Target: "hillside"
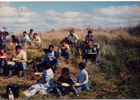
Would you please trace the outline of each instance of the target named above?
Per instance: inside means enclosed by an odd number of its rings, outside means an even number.
[[[89,61],[87,65],[86,69],[89,75],[89,84],[91,91],[92,92],[81,91],[79,97],[74,96],[73,92],[68,94],[69,95],[63,96],[63,99],[133,99],[140,98],[140,43],[140,39],[139,35],[140,31],[140,25],[137,26],[132,28],[122,29],[124,28],[112,29],[93,30],[93,35],[95,39],[95,43],[99,44],[100,48],[98,56],[98,60],[96,65],[94,65]],[[76,47],[72,49],[70,57],[70,64],[66,63],[65,59],[60,60],[60,62],[58,68],[58,73],[54,75],[54,81],[59,77],[61,72],[61,68],[65,67],[69,68],[70,72],[70,74],[75,81],[76,79],[78,68],[78,63],[82,61],[81,57],[81,53],[85,46],[82,41],[84,41],[84,38],[87,34],[87,29],[84,29],[71,27],[67,29],[63,28],[59,30],[52,30],[45,33],[39,33],[40,38],[41,36],[42,42],[41,47],[47,47],[51,44],[55,45],[55,49],[56,51],[60,44],[61,40],[68,35],[70,30],[73,29],[78,36],[80,40]],[[28,49],[24,49],[27,53],[29,64],[26,70],[26,80],[22,80],[16,76],[11,77],[13,78],[8,79],[4,79],[3,80],[4,76],[0,76],[0,97],[1,99],[5,99],[6,87],[8,84],[18,84],[21,86],[20,91],[20,95],[18,99],[56,99],[59,98],[52,94],[43,95],[35,94],[34,96],[30,97],[25,97],[21,92],[26,89],[33,84],[35,84],[38,77],[34,76],[34,69],[33,58],[36,59],[36,63],[38,67],[38,71],[40,68],[40,59],[44,57],[45,55],[41,48],[35,47],[29,47]],[[14,47],[10,48],[11,47],[6,47],[6,49],[8,56],[8,60],[11,56],[11,54],[14,50]],[[20,32],[18,35],[19,39],[21,35],[21,33]]]

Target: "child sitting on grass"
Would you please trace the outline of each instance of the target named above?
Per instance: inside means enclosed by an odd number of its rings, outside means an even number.
[[[4,47],[0,47],[0,75],[2,75],[4,70],[4,66],[7,65],[7,55],[4,49]]]
[[[79,91],[81,91],[81,89],[85,89],[87,91],[91,90],[90,89],[88,85],[88,74],[86,70],[84,69],[86,66],[87,65],[83,62],[81,62],[80,64],[79,62],[79,67],[80,71],[79,69],[77,77],[76,82],[81,84],[80,85],[80,87],[79,85],[76,89]]]
[[[62,68],[62,70],[61,75],[55,83],[55,85],[54,89],[57,95],[60,97],[62,96],[62,92],[64,94],[68,94],[71,90],[76,96],[80,96],[79,95],[75,87],[73,86],[75,83],[71,77],[69,75],[69,69],[67,68]]]

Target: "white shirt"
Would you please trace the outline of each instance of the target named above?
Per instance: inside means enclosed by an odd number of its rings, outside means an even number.
[[[21,42],[25,43],[25,41],[30,39],[28,35],[24,36],[22,36],[21,41]]]
[[[78,37],[74,32],[74,35],[72,37],[70,34],[66,37],[70,37],[70,41],[73,43],[76,43],[78,38]]]
[[[28,33],[29,38],[32,39],[33,37],[34,36],[29,34],[31,33]],[[34,34],[33,32],[32,34]]]
[[[31,94],[29,91],[30,95],[33,95],[37,92],[39,92],[39,94],[46,94],[50,91],[52,90],[53,86],[53,72],[51,68],[48,69],[43,72],[43,78],[46,80],[48,80],[47,84],[42,78],[41,81],[41,82],[37,84],[32,85],[29,89],[31,92]],[[33,91],[31,90],[34,90],[35,89],[34,93],[32,93]]]
[[[85,84],[88,83],[88,74],[86,70],[84,68],[83,70],[79,70],[78,73],[76,81],[77,83],[81,83]]]

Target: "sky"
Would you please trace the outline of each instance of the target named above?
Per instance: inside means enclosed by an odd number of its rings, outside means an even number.
[[[76,27],[85,28],[89,26],[94,27],[111,28],[126,27],[130,27],[135,26],[140,23],[140,2],[138,1],[114,1],[116,2],[110,1],[87,1],[89,2],[81,1],[70,1],[66,2],[62,1],[40,1],[42,2],[36,1],[38,2],[0,2],[0,30],[4,31],[3,30],[3,27],[7,27],[7,31],[9,31],[15,33],[25,31],[29,32],[30,29],[33,29],[35,31],[45,32],[50,30],[53,29],[57,30],[58,29],[72,27]]]

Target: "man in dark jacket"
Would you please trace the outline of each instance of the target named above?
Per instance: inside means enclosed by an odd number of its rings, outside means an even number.
[[[42,48],[45,53],[46,53],[45,58],[40,62],[42,62],[42,66],[45,59],[45,61],[49,62],[51,65],[51,66],[55,65],[55,67],[53,70],[55,74],[55,72],[58,67],[59,61],[57,53],[54,49],[54,46],[52,45],[50,45],[48,49],[44,48],[45,47]]]
[[[71,91],[72,92],[77,96],[79,96],[79,94],[74,86],[75,82],[74,81],[69,75],[69,69],[67,68],[62,68],[61,75],[57,80],[55,83],[54,92],[56,94],[60,97],[62,96],[62,94],[66,95],[67,94]]]

